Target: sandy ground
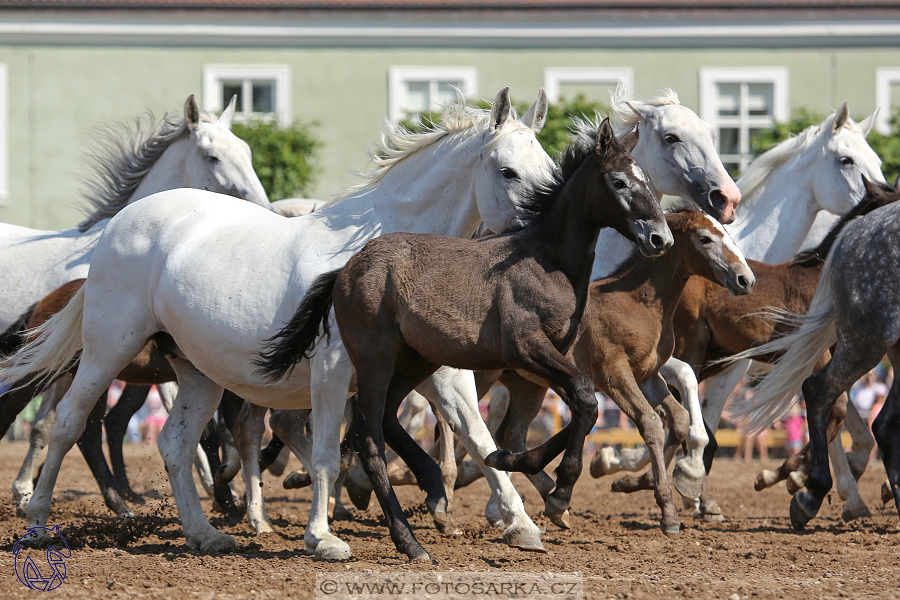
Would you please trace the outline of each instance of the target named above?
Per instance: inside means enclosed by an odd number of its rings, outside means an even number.
[[[523,477],[514,474],[514,481],[535,521],[548,529],[543,538],[548,554],[525,553],[505,547],[499,530],[488,527],[481,513],[489,490],[483,479],[457,493],[455,516],[465,534],[451,538],[437,534],[424,511],[421,491],[403,487],[398,494],[420,541],[439,563],[433,570],[495,572],[580,572],[584,578],[584,598],[900,598],[900,529],[895,508],[881,506],[878,489],[885,476],[880,462],[870,464],[860,489],[874,516],[848,524],[840,520],[840,502],[835,491],[806,532],[794,533],[787,518],[789,497],[782,486],[760,493],[753,492],[752,481],[763,462],[744,464],[725,459],[718,462],[711,481],[728,519],[723,523],[698,522],[684,512],[682,534],[674,541],[663,536],[657,525],[659,512],[649,491],[627,497],[609,492],[612,477],[594,481],[586,470],[573,495],[573,530],[561,531],[541,517],[539,497]],[[59,524],[72,549],[66,581],[56,590],[39,597],[92,598],[313,598],[316,573],[371,570],[406,572],[430,568],[406,564],[391,542],[376,502],[354,522],[335,522],[334,531],[351,545],[356,557],[348,563],[322,563],[304,555],[302,537],[309,508],[310,490],[283,490],[279,479],[266,472],[264,481],[270,516],[278,532],[257,537],[243,524],[228,528],[217,516],[211,522],[236,537],[241,547],[231,554],[205,555],[186,548],[162,463],[156,449],[141,445],[125,447],[133,485],[147,499],[132,521],[115,518],[106,510],[82,457],[75,451],[64,460],[49,524]],[[20,443],[0,445],[0,598],[35,598],[38,592],[25,588],[15,577],[11,546],[25,530],[25,522],[15,516],[9,489],[26,448]],[[210,500],[202,495],[204,508],[209,512]]]

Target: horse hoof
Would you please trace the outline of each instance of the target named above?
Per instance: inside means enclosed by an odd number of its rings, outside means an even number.
[[[499,470],[507,470],[503,464],[504,460],[505,459],[513,454],[511,451],[504,449],[500,449],[489,454],[484,460],[485,466]]]
[[[313,560],[324,561],[344,561],[350,559],[352,556],[349,546],[339,540],[335,541],[322,540],[316,547],[314,553]]]
[[[723,522],[726,520],[722,514],[717,514],[701,513],[702,520],[709,522]]]
[[[441,534],[454,536],[455,535],[461,535],[463,532],[456,525],[454,519],[453,521],[452,512],[447,511],[447,520],[443,524],[435,523],[438,530]]]
[[[51,540],[51,534],[45,529],[34,529],[21,538],[19,542],[23,547],[35,549],[47,547]]]
[[[571,529],[569,517],[568,504],[550,495],[545,502],[545,506],[544,513],[550,521],[559,527],[566,530]]]
[[[408,557],[408,562],[413,563],[422,563],[436,565],[437,561],[433,561],[428,552],[423,549],[420,545],[418,549],[411,552]]]
[[[689,469],[683,466],[684,460],[677,462],[673,472],[673,484],[676,490],[682,497],[692,499],[699,498],[701,493],[702,481],[702,474],[698,475],[690,473]]]
[[[678,538],[680,535],[680,524],[676,524],[672,525],[662,525],[662,531],[665,536],[671,538]]]
[[[794,495],[805,487],[806,475],[799,471],[793,471],[784,483],[789,494]]]
[[[302,473],[294,471],[284,478],[283,483],[283,489],[299,489],[307,487],[312,484],[311,476],[307,473]]]
[[[356,484],[353,480],[351,475],[345,478],[344,484],[349,498],[354,506],[355,507],[360,510],[367,510],[369,505],[372,493],[372,489],[365,489]]]
[[[769,488],[777,482],[775,479],[776,475],[776,472],[771,470],[764,470],[758,474],[754,482],[754,487],[755,491],[759,492]]]
[[[448,503],[445,496],[442,496],[435,500],[425,500],[426,507],[439,530],[443,526],[448,522],[448,511],[447,513]]]
[[[349,510],[342,506],[336,505],[332,513],[332,519],[335,521],[350,521],[354,520],[354,514]]]
[[[615,448],[609,446],[600,449],[595,454],[590,464],[590,473],[593,478],[598,478],[612,472],[612,459],[615,458],[616,454]]]
[[[213,534],[200,541],[198,548],[201,552],[208,553],[219,553],[231,551],[237,548],[237,544],[234,538],[230,535],[218,531]]]
[[[793,496],[790,505],[790,518],[792,526],[795,530],[799,531],[803,530],[809,521],[815,516],[817,511],[803,504],[808,503],[812,499],[811,495],[805,492],[799,492]]]
[[[890,488],[889,484],[886,480],[881,487],[881,500],[885,506],[889,504],[893,499],[893,495]],[[17,512],[18,515],[18,509]]]
[[[571,530],[570,514],[567,508],[562,514],[551,514],[546,511],[545,510],[545,514],[551,522],[561,529],[566,530]]]
[[[613,482],[611,486],[611,491],[618,493],[631,493],[635,491],[637,481],[635,477],[630,475],[625,475]]]
[[[547,553],[540,539],[540,534],[536,527],[530,528],[523,525],[512,525],[503,532],[503,538],[509,546],[525,551]]]
[[[863,501],[860,498],[860,502],[851,507],[848,503],[842,511],[842,519],[845,521],[850,521],[861,518],[867,518],[872,516],[871,513]]]

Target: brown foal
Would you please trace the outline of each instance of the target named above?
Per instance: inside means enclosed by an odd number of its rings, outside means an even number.
[[[357,370],[358,399],[354,425],[354,441],[363,466],[371,480],[398,550],[413,560],[431,560],[415,538],[390,485],[383,456],[386,440],[411,468],[427,493],[426,504],[434,508],[446,504],[439,467],[397,423],[397,408],[404,396],[442,365],[471,370],[521,369],[549,381],[571,407],[573,418],[561,443],[550,444],[539,458],[540,469],[565,450],[557,472],[557,486],[547,499],[547,513],[560,516],[567,508],[582,465],[582,445],[598,414],[591,380],[564,355],[575,341],[585,307],[596,242],[601,228],[609,225],[636,242],[646,255],[659,255],[672,245],[672,236],[645,175],[604,119],[591,144],[575,143],[565,150],[554,180],[535,193],[532,221],[522,230],[474,240],[396,233],[372,240],[339,271],[319,278],[291,321],[262,354],[261,371],[274,379],[288,370],[315,346],[320,323],[327,322],[332,297],[341,338]],[[530,470],[532,457],[496,452],[488,456],[484,464],[504,470]]]

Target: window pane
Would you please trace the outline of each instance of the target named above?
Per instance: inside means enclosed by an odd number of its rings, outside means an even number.
[[[717,103],[718,115],[723,116],[734,116],[739,114],[740,92],[740,84],[729,84],[719,83],[718,88]]]
[[[253,99],[252,106],[252,112],[257,113],[271,113],[275,112],[274,99],[274,82],[254,82],[252,88]]]
[[[769,116],[773,115],[773,102],[774,84],[748,84],[748,114],[752,116]]]
[[[740,154],[739,143],[739,129],[735,128],[721,128],[719,132],[719,154]]]
[[[236,107],[236,112],[239,113],[243,111],[242,104],[242,82],[223,82],[222,90],[223,88],[222,108],[227,107],[230,102],[232,97],[236,95],[237,96]]]
[[[608,106],[610,102],[610,90],[615,90],[616,86],[616,82],[612,81],[610,82],[589,83],[577,82],[562,82],[559,86],[559,94],[561,99],[569,100],[573,100],[582,94],[587,101],[601,103]]]
[[[432,99],[433,102],[431,110],[437,110],[439,106],[449,105],[455,103],[457,98],[457,93],[453,86],[460,89],[465,95],[466,91],[462,81],[450,81],[446,82],[442,82],[438,84],[438,97]]]
[[[418,82],[408,81],[406,84],[406,101],[404,107],[407,111],[414,112],[418,111],[425,112],[429,112],[429,94],[430,82]]]

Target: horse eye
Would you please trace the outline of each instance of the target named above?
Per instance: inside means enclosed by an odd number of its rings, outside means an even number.
[[[506,179],[514,179],[518,177],[517,173],[513,168],[504,167],[500,169],[501,175]]]
[[[219,162],[219,160],[218,158],[214,156],[208,155],[207,157],[206,155],[206,160],[211,163],[214,164]]]
[[[613,186],[617,189],[622,189],[626,187],[627,187],[627,185],[623,180],[619,179],[614,179],[613,182]]]
[[[699,239],[700,241],[703,245],[710,244],[712,243],[712,239],[706,236],[701,236]]]
[[[851,157],[847,156],[843,156],[839,158],[841,165],[851,165],[855,164],[853,159]]]
[[[681,141],[679,137],[673,134],[666,134],[665,139],[668,143],[673,144]]]

